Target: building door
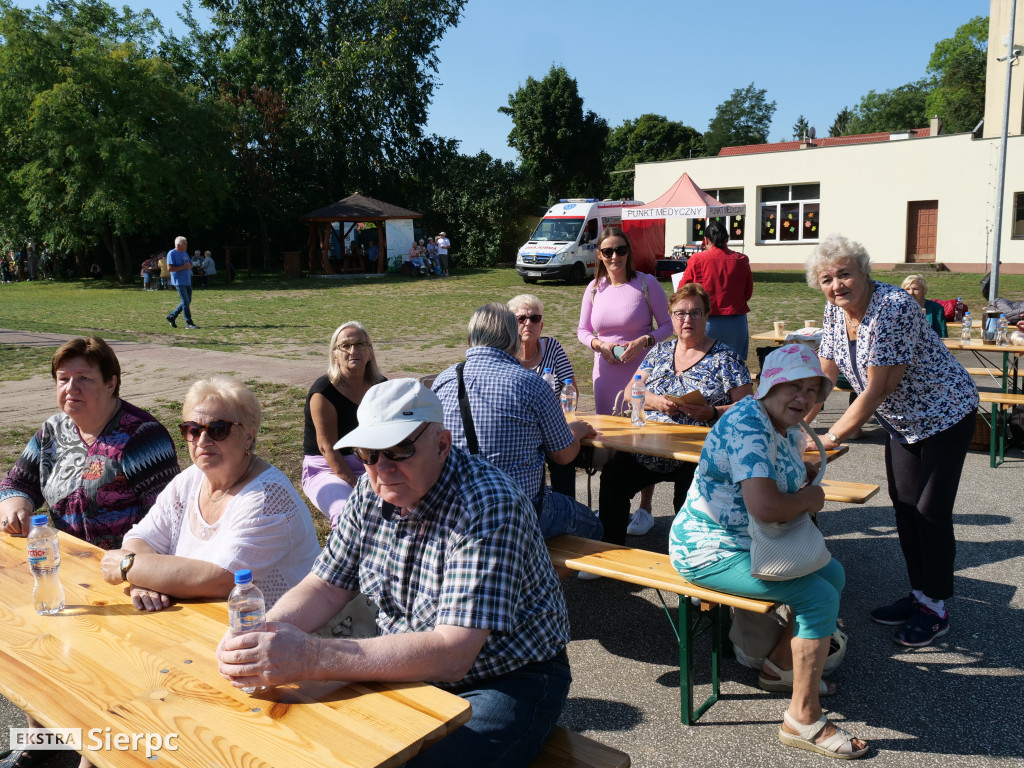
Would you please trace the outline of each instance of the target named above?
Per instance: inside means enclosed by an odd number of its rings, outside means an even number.
[[[937,223],[938,201],[912,201],[908,203],[906,263],[931,263],[935,261],[937,233]]]

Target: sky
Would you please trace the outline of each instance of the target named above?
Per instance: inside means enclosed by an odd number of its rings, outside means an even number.
[[[528,78],[542,79],[553,64],[562,66],[575,78],[586,109],[594,111],[613,127],[646,113],[660,114],[705,132],[718,104],[752,82],[778,104],[769,133],[769,141],[791,140],[792,127],[802,113],[823,137],[843,106],[853,108],[869,90],[886,90],[923,77],[934,45],[975,16],[988,16],[990,0],[870,0],[773,5],[749,0],[655,0],[568,2],[564,0],[468,0],[459,24],[439,41],[437,87],[424,131],[459,140],[462,153],[485,152],[504,160],[516,160],[516,153],[506,143],[512,120],[497,111]],[[175,16],[182,6],[180,0],[113,0],[111,4],[151,9],[166,27],[181,33],[185,28]]]

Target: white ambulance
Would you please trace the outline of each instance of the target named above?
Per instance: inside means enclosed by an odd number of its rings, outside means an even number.
[[[519,249],[515,268],[526,283],[534,283],[539,279],[564,279],[580,283],[593,276],[596,263],[596,239],[605,226],[621,226],[621,210],[624,205],[640,205],[639,201],[606,200],[590,199],[563,199],[548,210],[528,242]]]

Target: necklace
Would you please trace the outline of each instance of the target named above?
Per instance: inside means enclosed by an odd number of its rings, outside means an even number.
[[[209,480],[207,480],[207,497],[210,502],[216,503],[223,499],[233,488],[245,479],[248,475],[257,461],[257,457],[253,454],[248,465],[241,475],[229,486],[220,492],[215,497],[214,492],[209,490]]]
[[[529,369],[533,369],[539,362],[541,356],[542,350],[541,346],[538,340],[538,347],[536,353],[528,359],[524,361],[524,368]]]

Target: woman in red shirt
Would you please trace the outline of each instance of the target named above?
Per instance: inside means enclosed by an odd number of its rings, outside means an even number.
[[[748,256],[728,249],[728,233],[725,225],[718,221],[711,221],[706,228],[704,242],[706,250],[691,257],[688,262],[681,283],[695,282],[701,285],[710,297],[711,311],[705,334],[724,343],[745,361],[748,355],[749,337],[746,315],[749,311],[748,302],[752,295],[753,281]]]

